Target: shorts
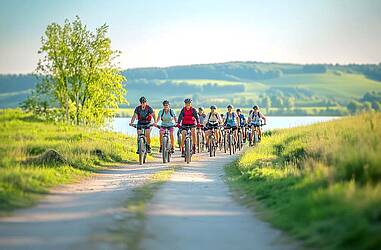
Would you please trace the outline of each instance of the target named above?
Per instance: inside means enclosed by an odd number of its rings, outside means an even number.
[[[160,128],[160,133],[164,133],[165,132],[165,128],[161,127],[163,128]],[[170,127],[169,130],[170,133],[173,133],[174,129],[173,127]]]
[[[233,131],[237,129],[237,126],[236,125],[232,126],[230,125],[226,125],[226,128],[229,129],[231,128]]]
[[[253,122],[249,125],[256,127],[260,127],[261,125],[261,123],[259,122]]]
[[[150,125],[150,122],[144,122],[138,121],[137,124],[137,129],[140,129],[138,130],[142,129],[142,126],[145,126]],[[148,129],[147,127],[146,129]]]
[[[219,129],[219,124],[212,124],[208,123],[206,126],[206,130],[211,130],[213,128],[217,129],[218,127]]]
[[[194,128],[197,126],[194,124],[182,124],[181,128],[180,129],[181,131],[186,130],[187,130],[187,127]]]

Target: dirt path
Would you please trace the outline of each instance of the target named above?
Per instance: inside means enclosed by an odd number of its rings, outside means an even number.
[[[279,231],[273,229],[267,224],[257,219],[252,212],[236,203],[232,198],[229,189],[223,179],[224,172],[223,167],[229,162],[233,160],[232,156],[218,155],[212,162],[206,157],[174,173],[169,181],[157,192],[148,209],[147,214],[148,218],[145,226],[146,238],[142,243],[142,249],[168,250],[187,249],[214,249],[218,250],[227,249],[292,249],[296,248],[287,243]]]
[[[158,163],[155,163],[144,166],[134,165],[127,165],[106,170],[92,178],[78,184],[67,185],[55,189],[48,195],[35,207],[16,211],[13,216],[0,218],[0,249],[94,249],[91,246],[91,237],[95,234],[97,230],[104,231],[104,227],[112,224],[117,220],[118,212],[121,208],[121,203],[127,199],[130,190],[142,184],[152,174],[158,171],[165,169],[165,165]]]
[[[212,161],[204,154],[186,167],[182,158],[176,156],[171,165],[180,165],[185,167],[175,172],[170,181],[164,184],[149,205],[145,222],[145,231],[141,247],[145,249],[284,249],[290,248],[280,241],[280,233],[254,217],[251,211],[238,205],[231,197],[228,187],[223,181],[223,166],[234,159],[230,156],[224,155],[219,155]],[[84,182],[56,188],[35,207],[27,209],[19,210],[9,217],[0,218],[0,249],[114,249],[113,245],[102,243],[102,240],[94,240],[94,236],[101,235],[110,228],[112,231],[123,215],[123,202],[127,200],[133,189],[143,184],[151,174],[166,169],[166,165],[156,162],[144,166],[134,165],[128,165],[109,169]]]

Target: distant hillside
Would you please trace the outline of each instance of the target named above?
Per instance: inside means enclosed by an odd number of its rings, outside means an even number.
[[[361,97],[368,92],[375,91],[381,91],[381,65],[341,65],[319,64],[308,65],[277,63],[249,62],[229,62],[225,63],[205,64],[159,68],[142,68],[128,69],[122,72],[128,79],[126,86],[128,92],[127,97],[131,106],[135,105],[138,97],[142,95],[147,96],[153,105],[159,105],[163,99],[168,99],[179,106],[185,96],[191,96],[200,105],[207,105],[214,103],[223,106],[229,103],[250,108],[254,103],[264,106],[281,109],[304,109],[304,113],[312,112],[318,113],[322,108],[326,110],[332,108],[336,110],[331,114],[337,114],[340,109],[335,107],[348,105],[351,100],[361,101]],[[14,107],[24,100],[37,81],[32,74],[25,75],[0,75],[0,107]],[[316,108],[313,112],[310,108]]]

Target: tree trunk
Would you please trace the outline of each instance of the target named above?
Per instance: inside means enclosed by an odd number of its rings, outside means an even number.
[[[79,125],[79,94],[76,94],[76,100],[75,98],[76,106],[76,125]]]

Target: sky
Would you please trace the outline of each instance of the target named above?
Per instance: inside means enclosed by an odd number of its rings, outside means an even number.
[[[190,0],[186,1],[150,0],[14,0],[0,0],[0,73],[29,73],[35,69],[39,56],[37,52],[40,46],[40,39],[49,23],[63,23],[66,18],[73,20],[77,14],[91,31],[105,23],[109,25],[109,36],[112,42],[112,48],[123,51],[119,60],[121,68],[153,67],[234,61],[251,61],[305,63],[381,63],[381,0],[224,0]]]

